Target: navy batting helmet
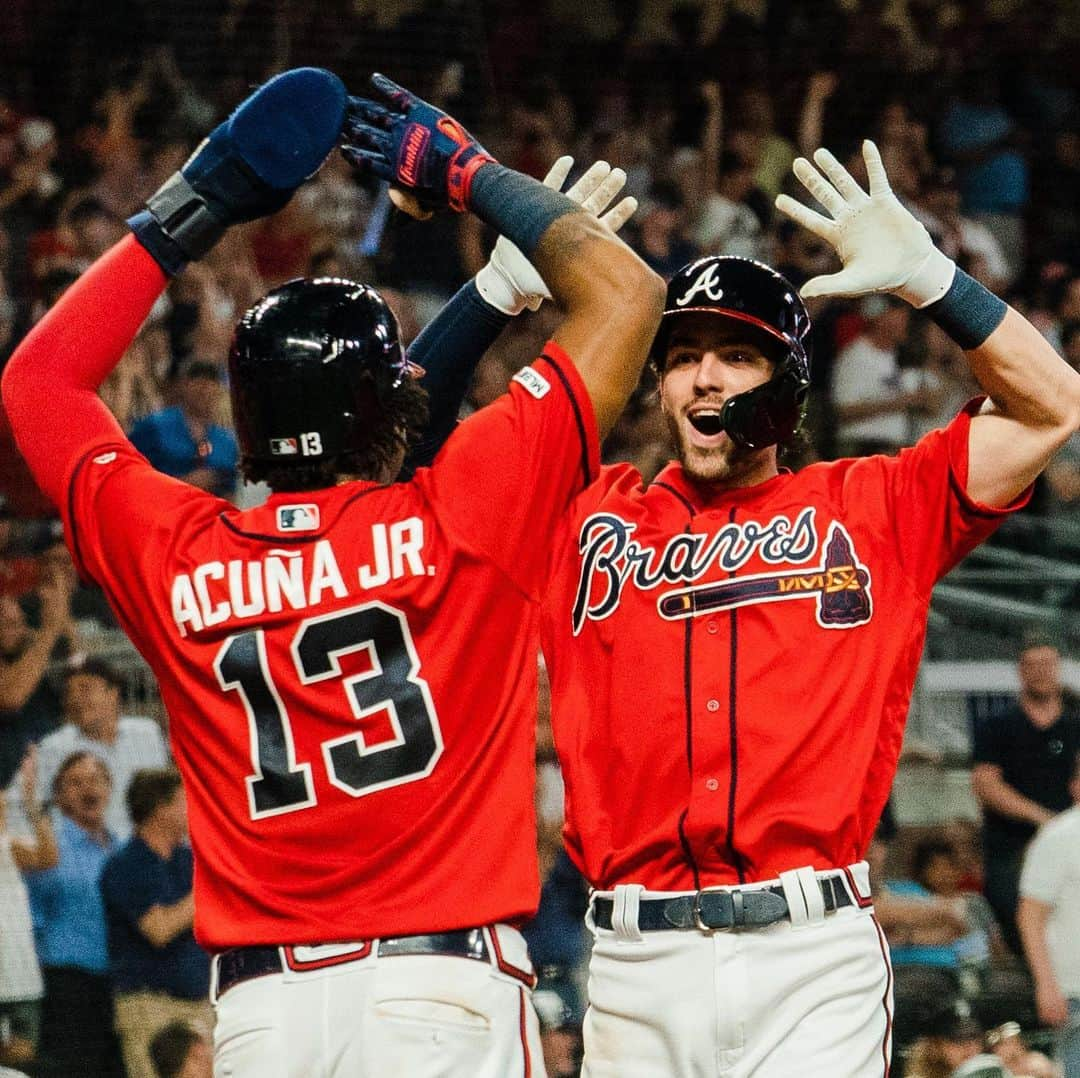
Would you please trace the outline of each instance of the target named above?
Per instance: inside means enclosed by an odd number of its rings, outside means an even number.
[[[772,378],[763,385],[727,399],[721,413],[721,426],[735,442],[751,450],[786,442],[792,437],[801,419],[802,403],[810,386],[810,318],[795,288],[780,274],[756,260],[731,256],[708,256],[682,267],[669,283],[663,317],[650,353],[657,368],[662,373],[672,325],[683,314],[704,312],[745,323],[749,335],[760,340],[769,355],[781,350]]]
[[[235,424],[244,470],[309,465],[365,449],[394,396],[415,370],[404,355],[395,316],[373,288],[342,279],[293,280],[270,292],[243,315],[236,329],[229,357],[230,387]]]

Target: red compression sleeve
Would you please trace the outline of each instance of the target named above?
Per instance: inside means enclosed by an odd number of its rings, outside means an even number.
[[[77,456],[90,444],[126,436],[95,391],[129,346],[169,280],[153,258],[130,234],[105,253],[77,280],[23,340],[4,369],[0,391],[19,448],[41,490],[58,506],[62,501],[64,479]]]

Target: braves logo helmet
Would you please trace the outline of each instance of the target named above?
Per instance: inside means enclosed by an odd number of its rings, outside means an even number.
[[[370,287],[340,278],[292,280],[268,293],[243,315],[235,331],[229,357],[230,389],[234,420],[243,464],[283,466],[310,464],[365,447],[396,391],[418,370],[408,361],[401,346],[396,318],[381,296]]]
[[[670,281],[662,320],[651,350],[652,361],[662,375],[670,336],[674,323],[685,314],[705,312],[744,323],[749,337],[760,342],[768,355],[779,355],[772,378],[760,386],[727,399],[721,414],[721,426],[736,443],[752,450],[789,441],[801,420],[803,402],[810,386],[811,322],[805,306],[796,289],[781,274],[756,260],[732,256],[706,256],[681,268]]]

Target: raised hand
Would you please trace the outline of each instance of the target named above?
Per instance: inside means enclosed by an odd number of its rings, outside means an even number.
[[[879,151],[873,142],[865,139],[862,149],[869,179],[869,192],[864,191],[831,152],[821,147],[813,154],[816,166],[801,156],[793,164],[793,172],[810,194],[826,209],[828,217],[781,193],[776,200],[776,208],[832,246],[844,265],[838,273],[812,278],[799,290],[804,298],[835,295],[856,296],[878,292],[894,293],[920,309],[941,298],[952,283],[956,265],[935,247],[927,230],[900,202],[891,189]]]
[[[422,210],[449,208],[462,213],[468,208],[468,195],[473,175],[484,164],[494,160],[473,137],[452,117],[380,74],[373,74],[371,84],[378,98],[350,97],[347,104],[342,154],[362,174],[373,175],[413,195]]]
[[[534,311],[551,295],[541,276],[517,247],[505,237],[498,238],[488,263],[477,276],[477,287],[487,301],[507,314],[518,314],[525,306]],[[620,168],[613,169],[606,161],[597,161],[565,192],[567,197],[598,218],[614,231],[618,231],[637,209],[637,198],[627,197],[612,206],[613,201],[626,184],[626,173]],[[560,191],[574,163],[572,156],[562,156],[556,160],[543,181],[546,187]]]

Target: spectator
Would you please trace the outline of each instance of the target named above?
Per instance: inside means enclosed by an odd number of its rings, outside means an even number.
[[[67,669],[64,691],[64,710],[69,722],[41,741],[39,748],[39,776],[43,788],[50,787],[62,761],[75,752],[90,751],[106,764],[113,781],[113,793],[106,806],[106,821],[109,831],[119,839],[126,839],[131,830],[119,785],[124,789],[139,768],[167,766],[168,754],[160,728],[152,719],[119,714],[124,680],[114,667],[104,660],[92,657]],[[19,791],[9,789],[9,803],[14,804]]]
[[[131,441],[156,469],[199,488],[226,498],[233,496],[237,481],[238,450],[235,435],[217,422],[222,403],[221,369],[214,363],[198,360],[188,364],[176,383],[178,404],[152,414],[135,424],[131,432]]]
[[[209,956],[196,944],[193,933],[193,857],[187,838],[186,806],[179,774],[173,769],[147,769],[136,772],[125,795],[135,834],[105,863],[100,882],[109,934],[109,956],[115,994],[116,1023],[129,1078],[155,1078],[149,1047],[155,1033],[171,1022],[186,1020],[208,1030],[214,1022],[207,996],[209,987]]]
[[[904,388],[898,357],[900,347],[907,337],[910,318],[910,306],[895,297],[873,295],[862,299],[861,310],[866,323],[862,332],[837,354],[832,374],[832,393],[837,425],[837,448],[843,456],[895,452],[910,441],[908,410],[923,405],[927,397],[924,388],[909,392]]]
[[[957,169],[964,212],[993,230],[1009,263],[1011,276],[1016,276],[1022,264],[1025,245],[1023,218],[1029,198],[1029,166],[1021,150],[1023,136],[1001,103],[1001,73],[988,64],[971,62],[965,69],[959,83],[957,96],[944,109],[938,134],[944,154]]]
[[[652,185],[647,199],[637,216],[637,236],[634,246],[640,256],[650,267],[667,278],[700,253],[682,234],[685,223],[686,207],[679,187],[668,181],[658,181]]]
[[[1066,698],[1060,676],[1060,653],[1052,640],[1036,629],[1025,634],[1017,665],[1021,688],[1016,704],[1003,713],[974,726],[972,789],[983,811],[983,832],[986,894],[1011,949],[1018,955],[1022,951],[1015,920],[1019,879],[1024,848],[1040,826],[1071,805],[1069,790],[1073,759],[1080,748],[1080,718],[1072,701]]]
[[[1074,805],[1042,827],[1027,850],[1020,880],[1020,895],[1017,920],[1028,964],[1034,978],[1038,1016],[1044,1024],[1058,1031],[1058,1058],[1064,1065],[1065,1078],[1080,1078],[1080,753],[1074,756],[1069,790]]]
[[[49,663],[60,641],[70,642],[74,634],[71,607],[73,581],[63,573],[49,571],[41,581],[36,592],[40,601],[38,630],[30,629],[21,605],[13,597],[0,594],[0,789],[10,782],[29,744],[38,741],[56,729],[61,719],[60,701],[46,676]]]
[[[157,1032],[150,1044],[150,1055],[158,1078],[212,1078],[212,1049],[205,1036],[187,1022],[179,1021],[171,1023]]]
[[[987,287],[998,294],[1004,293],[1012,282],[1015,270],[1011,268],[992,230],[986,225],[962,214],[960,194],[952,168],[941,168],[923,181],[920,199],[911,209],[930,232],[939,248]]]
[[[32,911],[45,988],[41,1025],[41,1059],[38,1078],[122,1078],[123,1071],[114,1031],[112,990],[108,977],[108,956],[105,918],[98,882],[103,865],[117,845],[106,825],[106,810],[112,788],[108,767],[90,751],[76,751],[63,760],[52,784],[53,797],[62,815],[57,833],[58,865],[27,877]]]
[[[37,1051],[43,983],[35,949],[28,893],[21,873],[51,869],[59,862],[56,839],[48,816],[37,799],[36,751],[31,747],[19,769],[24,804],[30,806],[28,814],[34,827],[34,842],[26,842],[12,836],[6,829],[4,796],[0,793],[0,1065],[28,1066],[33,1065]]]
[[[1051,1059],[1041,1052],[1030,1049],[1024,1040],[1019,1022],[1007,1021],[987,1031],[986,1040],[993,1053],[1001,1060],[1009,1074],[1021,1076],[1025,1078],[1062,1078],[1062,1072]],[[1071,1078],[1070,1074],[1063,1077]]]
[[[923,1032],[912,1046],[907,1058],[904,1073],[905,1078],[1011,1078],[998,1059],[985,1053],[982,1027],[970,1014],[970,1010],[964,1002],[947,997],[928,997],[922,1003],[922,1008],[926,1013],[922,1024]]]

